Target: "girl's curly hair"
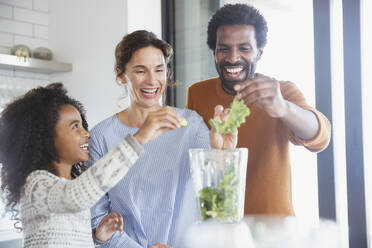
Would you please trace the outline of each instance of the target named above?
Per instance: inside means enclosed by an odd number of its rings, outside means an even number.
[[[257,48],[262,48],[266,45],[267,41],[267,34],[268,30],[267,23],[265,19],[259,11],[255,8],[249,5],[245,4],[226,4],[218,10],[214,14],[208,24],[207,36],[207,44],[212,51],[214,51],[216,47],[217,30],[220,26],[229,25],[250,25],[254,26],[255,30],[255,35],[257,43]]]
[[[59,111],[62,106],[67,105],[72,105],[80,112],[83,123],[83,127],[88,131],[88,125],[86,121],[84,108],[80,102],[67,96],[67,90],[63,87],[62,83],[52,83],[45,87],[39,87],[31,90],[21,97],[8,104],[1,114],[0,121],[0,163],[2,164],[1,175],[1,190],[6,193],[7,206],[14,208],[20,200],[21,190],[25,183],[27,176],[32,172],[36,170],[47,170],[53,173],[56,173],[52,165],[52,161],[59,161],[58,153],[55,147],[55,130],[56,124],[59,118]],[[75,175],[79,168],[74,168],[71,174]]]

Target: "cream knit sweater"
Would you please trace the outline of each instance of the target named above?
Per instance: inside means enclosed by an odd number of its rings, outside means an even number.
[[[72,180],[61,178],[49,172],[42,170],[34,171],[27,177],[20,200],[21,212],[21,219],[24,230],[24,247],[29,248],[36,248],[52,247],[59,248],[74,247],[78,248],[87,247],[94,247],[92,236],[90,208],[111,188],[117,184],[125,175],[129,169],[143,151],[142,147],[137,143],[133,137],[128,135],[125,140],[77,178]]]

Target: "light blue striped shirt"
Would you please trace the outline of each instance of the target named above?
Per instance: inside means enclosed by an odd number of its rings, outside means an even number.
[[[92,217],[92,228],[96,227],[101,219],[109,212],[120,212],[124,220],[124,233],[120,235],[117,231],[112,238],[100,247],[111,247],[130,248],[147,247],[160,242],[176,248],[183,247],[184,237],[188,227],[197,220],[197,210],[190,172],[188,150],[192,148],[209,148],[209,131],[202,118],[195,111],[175,108],[179,115],[186,118],[189,124],[185,127],[167,132],[156,139],[144,145],[145,152],[132,167],[125,177],[113,188],[91,209]],[[91,132],[90,151],[94,162],[103,156],[125,138],[127,134],[133,134],[139,129],[126,126],[114,115],[95,126]]]

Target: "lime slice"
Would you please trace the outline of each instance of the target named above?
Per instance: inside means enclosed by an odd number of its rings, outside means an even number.
[[[181,122],[179,123],[181,127],[184,127],[188,125],[188,124],[187,120],[183,117],[181,118]]]

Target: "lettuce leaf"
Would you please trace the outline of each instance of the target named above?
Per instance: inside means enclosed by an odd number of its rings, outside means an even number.
[[[216,219],[224,219],[229,218],[234,219],[238,213],[238,192],[237,185],[238,181],[234,170],[234,166],[232,164],[229,169],[225,173],[220,184],[219,184],[217,188],[207,187],[204,188],[199,191],[199,198],[201,213],[202,220],[206,220],[211,218]]]
[[[237,131],[241,124],[245,122],[245,118],[250,114],[250,110],[249,109],[245,104],[243,100],[239,100],[235,97],[234,99],[230,106],[230,110],[228,114],[228,118],[224,121],[219,118],[214,118],[210,119],[208,123],[213,127],[215,128],[217,133],[233,133]]]

